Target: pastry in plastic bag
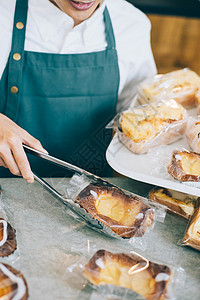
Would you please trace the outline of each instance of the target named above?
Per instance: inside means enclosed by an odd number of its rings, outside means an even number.
[[[126,195],[123,191],[118,188],[114,187],[110,187],[91,184],[84,188],[77,197],[75,201],[76,202],[96,219],[100,221],[104,224],[111,228],[114,232],[124,238],[137,237],[142,236],[145,232],[147,227],[151,226],[154,219],[154,215],[153,211],[149,205],[145,204],[139,196],[132,196]]]
[[[181,242],[181,244],[190,246],[198,250],[200,250],[200,206],[199,204],[197,208],[195,211],[195,212],[191,218],[187,228],[183,239]],[[200,204],[200,200],[199,203]]]
[[[0,298],[3,299],[9,300],[13,299],[20,300],[26,300],[28,297],[28,289],[26,281],[21,272],[18,271],[12,267],[7,264],[0,263]]]
[[[197,100],[197,93],[199,89],[200,85],[200,77],[194,72],[188,69],[182,69],[176,71],[170,72],[165,74],[155,75],[153,79],[149,79],[144,82],[139,86],[138,91],[139,95],[140,95],[138,100],[142,103],[152,102],[156,101],[174,99],[179,103],[185,107],[189,108],[193,106]]]
[[[105,250],[98,250],[85,267],[83,275],[87,278],[89,282],[95,285],[101,285],[110,284],[120,286],[124,288],[128,288],[143,296],[148,300],[155,300],[164,299],[167,291],[167,286],[170,280],[171,275],[171,271],[169,267],[164,265],[160,265],[152,262],[149,262],[136,254],[132,254],[118,253],[114,254]]]
[[[154,103],[137,107],[131,111],[127,111],[123,112],[121,117],[119,121],[118,130],[118,136],[120,141],[130,150],[135,153],[145,153],[149,151],[149,149],[160,145],[169,144],[181,138],[184,133],[186,129],[188,116],[186,110],[179,104],[174,100],[170,100],[165,102]]]
[[[0,257],[2,257],[7,256],[11,254],[15,251],[17,246],[15,230],[5,219],[1,218],[0,219]]]
[[[180,181],[194,181],[199,182],[200,180],[200,154],[195,153],[195,152],[184,150],[183,151],[175,150],[172,154],[170,163],[167,167],[167,170],[170,175],[176,179]]]
[[[193,215],[198,198],[197,196],[194,196],[176,191],[164,188],[158,188],[156,189],[152,189],[149,194],[149,199],[156,202],[160,203],[166,206],[170,212],[177,214],[187,219],[191,216]]]
[[[195,102],[197,109],[198,114],[200,114],[200,87],[196,95],[196,99]]]
[[[188,120],[188,125],[185,133],[188,143],[194,152],[199,153],[200,153],[200,117],[192,118],[191,116]]]

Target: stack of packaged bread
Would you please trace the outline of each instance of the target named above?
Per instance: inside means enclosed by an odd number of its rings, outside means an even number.
[[[127,110],[118,115],[116,128],[120,142],[131,151],[136,154],[140,154],[147,153],[152,148],[163,145],[167,145],[175,142],[184,137],[186,137],[188,145],[185,147],[188,149],[175,149],[171,154],[171,160],[166,168],[169,174],[174,178],[180,181],[187,181],[200,182],[200,116],[197,115],[200,113],[200,77],[194,72],[188,69],[182,69],[162,75],[157,75],[141,83],[138,88],[137,101],[137,105],[133,105]],[[191,117],[191,108],[193,113]]]
[[[174,144],[174,150],[170,153],[171,157],[167,165],[164,166],[172,180],[176,180],[180,182],[188,182],[185,184],[192,184],[197,188],[200,181],[200,76],[189,69],[183,69],[164,74],[159,74],[141,83],[138,88],[137,101],[127,110],[118,115],[115,124],[115,128],[120,142],[131,151],[136,154],[143,154],[148,152],[153,148],[163,145],[171,144],[184,137],[186,142],[185,148],[178,148],[179,143]],[[190,220],[182,244],[186,244],[200,250],[200,198],[173,191],[165,188],[158,188],[151,191],[149,197],[153,201],[158,202],[166,206],[168,210]]]

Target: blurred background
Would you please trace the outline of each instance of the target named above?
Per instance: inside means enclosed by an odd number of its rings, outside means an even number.
[[[154,56],[158,69],[158,73],[165,73],[177,69],[188,67],[200,75],[200,0],[126,0],[133,4],[147,14],[152,24],[152,35],[151,40]]]

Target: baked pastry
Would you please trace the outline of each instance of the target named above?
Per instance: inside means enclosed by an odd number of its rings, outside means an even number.
[[[8,256],[13,253],[16,249],[17,246],[15,230],[5,219],[1,218],[0,219],[0,257]]]
[[[198,206],[188,225],[186,232],[182,241],[182,244],[191,246],[192,247],[198,250],[200,250],[200,206],[199,204]],[[199,203],[200,204],[200,200]]]
[[[196,104],[198,116],[200,113],[200,87],[198,91],[196,94],[195,104]]]
[[[184,151],[175,150],[172,154],[171,160],[168,166],[167,165],[167,170],[170,175],[176,179],[180,181],[194,181],[199,182],[200,180],[200,154],[195,153],[195,152],[183,150]]]
[[[114,187],[108,187],[97,185],[90,184],[84,189],[81,192],[77,197],[75,201],[96,219],[100,221],[104,224],[111,228],[114,232],[124,238],[137,237],[142,236],[145,232],[146,228],[152,225],[154,217],[153,211],[149,205],[145,204],[139,196],[132,196],[126,195],[123,191],[118,188]]]
[[[171,275],[171,271],[169,267],[164,265],[160,265],[152,262],[149,262],[147,266],[145,261],[139,256],[135,254],[130,254],[120,253],[114,254],[105,250],[98,250],[95,254],[90,260],[84,269],[83,275],[86,277],[89,282],[95,285],[100,285],[111,284],[131,289],[137,293],[142,295],[148,300],[155,300],[164,299],[167,291],[167,286],[170,280]],[[144,269],[139,272],[140,268]],[[137,272],[133,272],[135,268]],[[147,268],[145,270],[145,264]]]
[[[188,120],[188,125],[185,133],[188,143],[193,151],[197,153],[200,153],[200,117],[192,118],[191,116]]]
[[[165,100],[174,99],[186,108],[193,107],[197,98],[197,93],[199,89],[200,85],[200,77],[194,72],[188,69],[177,70],[166,74],[155,75],[153,80],[148,80],[141,84],[138,89],[140,96],[138,100],[142,103],[152,102],[161,100]]]
[[[25,279],[21,272],[18,271],[12,267],[7,264],[0,263],[0,298],[8,300],[14,299],[19,300],[26,300],[28,297],[28,287]]]
[[[170,212],[172,212],[181,216],[187,219],[191,216],[193,215],[198,198],[199,197],[186,194],[172,190],[164,188],[159,188],[155,189],[152,189],[149,194],[149,199],[156,202],[160,203],[166,206]]]
[[[184,133],[186,129],[187,125],[187,113],[185,109],[179,104],[177,104],[175,100],[171,100],[164,102],[154,103],[150,105],[146,105],[140,106],[135,108],[130,111],[123,112],[119,122],[118,129],[118,137],[121,142],[130,150],[135,153],[139,154],[148,152],[150,148],[165,144],[169,144],[179,139]]]

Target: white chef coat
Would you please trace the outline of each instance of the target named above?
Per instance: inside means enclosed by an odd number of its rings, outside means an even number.
[[[25,46],[25,50],[30,51],[61,54],[84,53],[105,50],[107,45],[105,35],[105,26],[103,16],[103,12],[106,4],[110,15],[115,36],[120,74],[120,80],[117,109],[119,111],[128,107],[135,95],[137,84],[146,78],[156,73],[156,69],[150,45],[150,32],[151,26],[147,17],[140,11],[131,4],[123,0],[105,0],[102,4],[89,19],[74,27],[73,19],[59,9],[48,0],[29,0]],[[5,68],[11,47],[13,23],[16,0],[5,0],[0,2],[0,39],[1,43],[0,58],[0,79]]]

